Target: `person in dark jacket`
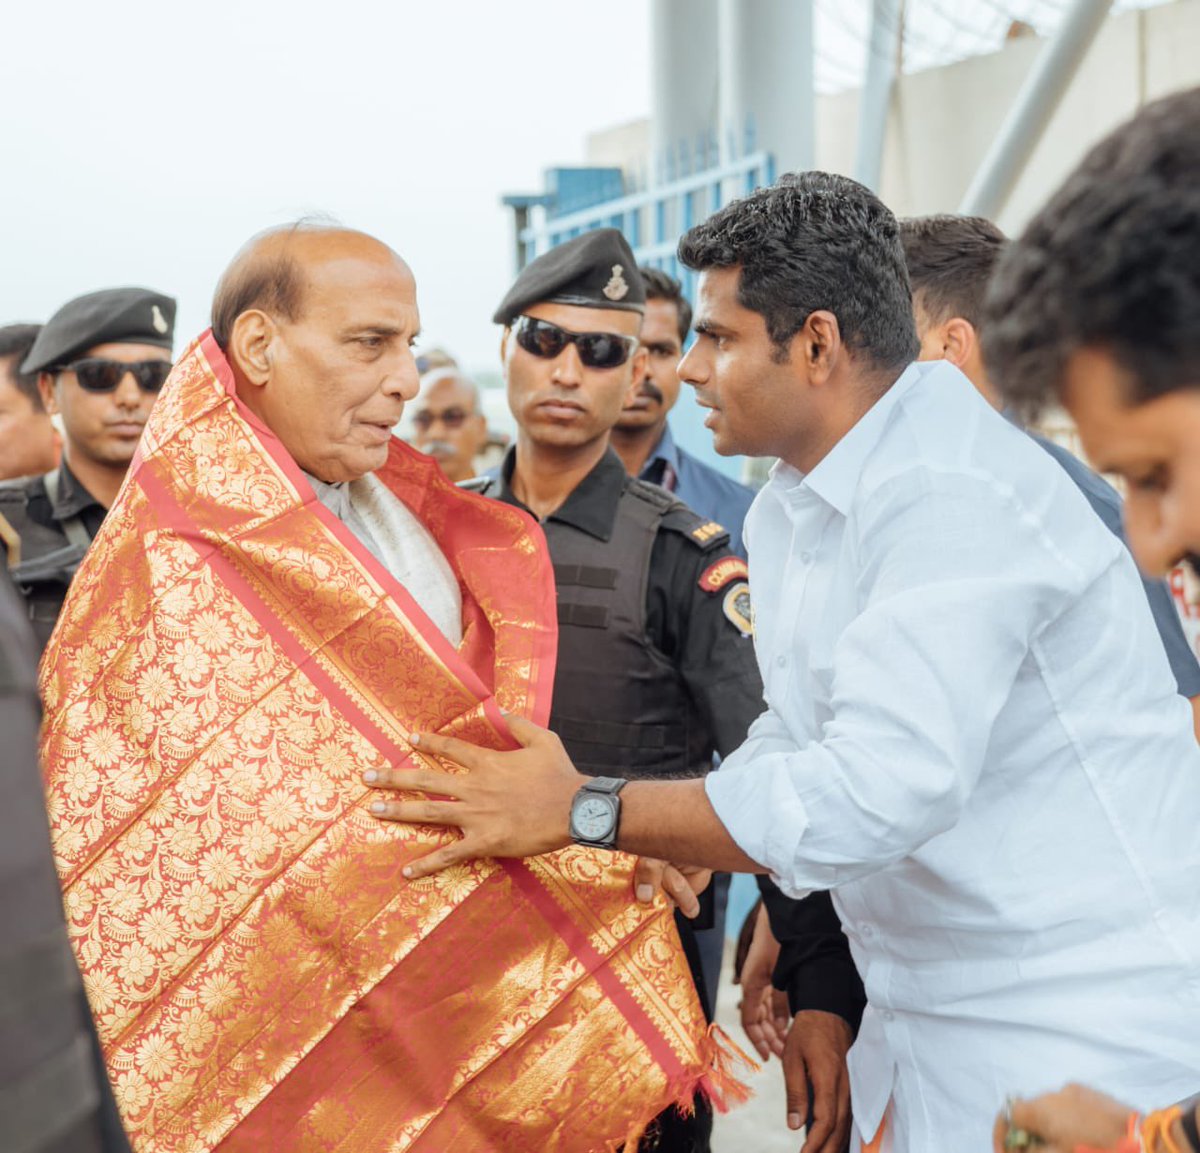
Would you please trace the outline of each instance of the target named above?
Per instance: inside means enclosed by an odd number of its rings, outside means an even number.
[[[23,607],[5,571],[0,567],[0,731],[5,735],[0,750],[0,1015],[0,1149],[25,1153],[128,1153],[130,1148],[120,1123],[81,982],[67,936],[61,895],[52,855],[36,746],[40,714],[35,678],[37,650]]]

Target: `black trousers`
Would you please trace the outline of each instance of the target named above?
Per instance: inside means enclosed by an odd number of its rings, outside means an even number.
[[[713,1122],[712,1107],[702,1095],[698,1094],[694,1100],[695,1110],[691,1116],[685,1116],[673,1107],[659,1115],[638,1148],[645,1153],[710,1153]]]

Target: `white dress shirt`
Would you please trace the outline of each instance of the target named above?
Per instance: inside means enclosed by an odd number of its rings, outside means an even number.
[[[913,365],[808,475],[778,464],[746,520],[757,649],[768,706],[741,746],[707,780],[708,797],[735,840],[792,895],[831,888],[870,1002],[849,1062],[857,1135],[867,1142],[891,1101],[889,1146],[910,1153],[970,1153],[989,1149],[991,1124],[1007,1093],[1032,1094],[1082,1080],[1139,1107],[1162,1105],[1200,1090],[1200,764],[1188,702],[1178,695],[1133,562],[1056,461],[988,406],[956,369],[942,362]]]

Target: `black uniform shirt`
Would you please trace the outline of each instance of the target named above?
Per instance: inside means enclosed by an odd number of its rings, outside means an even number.
[[[31,522],[59,531],[63,546],[68,543],[66,534],[61,525],[70,517],[79,517],[91,538],[95,537],[107,511],[76,477],[64,459],[59,469],[59,490],[57,503],[52,503],[46,488],[44,477],[40,476],[25,478],[26,505],[25,514]],[[22,560],[34,559],[23,550]],[[21,526],[15,522],[13,526],[20,534]],[[7,517],[8,501],[2,510]]]
[[[726,545],[703,552],[686,535],[695,518],[687,514],[687,527],[681,532],[660,530],[654,541],[647,584],[647,630],[650,642],[676,665],[699,709],[708,720],[717,751],[724,758],[744,741],[749,724],[764,710],[761,681],[752,642],[724,612],[724,597],[706,592],[699,583],[705,571],[724,556],[731,555]],[[622,493],[630,480],[618,456],[610,449],[547,521],[559,520],[600,540],[610,540]],[[515,449],[510,449],[493,484],[483,492],[529,512],[512,491],[511,480],[516,462]],[[667,529],[674,513],[667,513],[662,528]]]
[[[36,475],[0,482],[0,510],[21,539],[21,562],[33,560],[70,543],[63,525],[70,518],[78,516],[91,539],[95,537],[107,511],[76,477],[64,459],[58,470],[58,500],[52,503],[43,475]],[[31,531],[31,525],[48,532]]]
[[[83,554],[83,547],[71,539],[66,526],[72,521],[82,525],[89,541],[95,536],[108,512],[74,475],[65,461],[59,467],[57,500],[52,501],[43,476],[37,475],[0,482],[0,513],[19,537],[20,563],[11,574],[24,602],[39,645],[44,646],[50,635],[75,571]]]

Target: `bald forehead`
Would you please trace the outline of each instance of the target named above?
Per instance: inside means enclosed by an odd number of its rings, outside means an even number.
[[[411,271],[402,258],[387,245],[373,237],[357,231],[336,229],[290,230],[265,234],[251,243],[240,258],[251,267],[259,262],[270,263],[281,259],[291,261],[310,276],[326,265],[348,262],[371,264],[398,274],[409,281],[413,279]]]
[[[222,275],[213,298],[212,319],[213,334],[221,348],[227,350],[237,318],[249,311],[259,310],[278,320],[295,322],[313,306],[325,311],[346,312],[351,299],[359,312],[370,299],[411,314],[402,326],[411,338],[419,329],[416,301],[416,285],[411,271],[397,253],[377,239],[354,230],[301,223],[261,233],[245,244]]]
[[[459,403],[474,409],[478,401],[478,390],[474,382],[460,372],[452,369],[433,372],[423,384],[420,400],[422,405],[426,407],[433,403],[450,404]]]

